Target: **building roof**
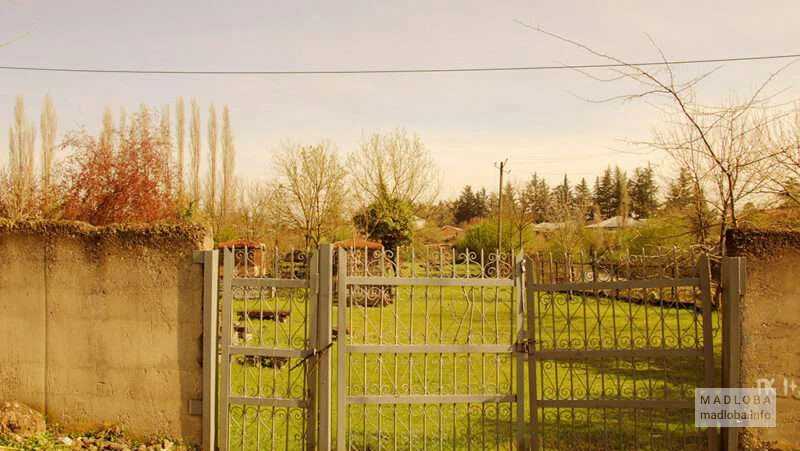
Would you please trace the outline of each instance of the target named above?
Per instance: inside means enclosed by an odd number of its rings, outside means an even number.
[[[462,232],[465,230],[461,228],[456,226],[450,225],[445,225],[441,227],[440,230],[444,231],[446,230],[456,232]]]
[[[354,238],[352,239],[343,240],[333,243],[334,247],[349,249],[360,249],[379,250],[383,249],[383,245],[379,242],[372,241],[362,238]]]
[[[533,224],[533,230],[541,232],[546,232],[551,231],[565,227],[572,223],[564,222],[541,222],[543,223]]]
[[[455,226],[449,225],[444,225],[439,229],[441,235],[444,240],[452,240],[461,237],[465,233],[464,229]]]
[[[236,240],[232,240],[220,243],[218,243],[216,247],[220,249],[233,249],[256,248],[264,248],[265,246],[263,243],[252,240],[244,239],[238,239]]]
[[[615,216],[605,220],[592,225],[588,225],[587,228],[602,229],[610,229],[626,227],[636,227],[641,226],[646,221],[633,218],[623,218],[620,216]]]

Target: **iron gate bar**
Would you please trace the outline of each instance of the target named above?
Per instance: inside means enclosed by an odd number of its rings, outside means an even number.
[[[535,351],[531,351],[539,360],[569,360],[599,358],[646,358],[671,357],[675,358],[682,357],[704,357],[705,351],[701,349],[694,349],[690,348],[678,349],[643,348],[641,349],[573,349],[559,349]]]
[[[263,278],[234,278],[232,281],[232,286],[237,287],[268,288],[290,288],[305,289],[310,288],[311,285],[308,279],[285,279]]]
[[[496,278],[444,278],[390,277],[368,276],[370,277],[348,276],[346,284],[349,286],[380,285],[388,286],[449,287],[482,287],[486,288],[505,287],[514,287],[514,280],[510,279]]]
[[[613,399],[585,399],[551,400],[538,400],[539,407],[568,408],[616,408],[639,409],[685,409],[694,407],[694,400],[672,400],[644,399],[632,400],[611,398]]]
[[[531,288],[532,290],[549,292],[554,291],[559,291],[610,290],[646,289],[673,288],[699,286],[700,282],[699,278],[694,277],[692,278],[668,279],[651,279],[612,281],[580,282],[548,283],[534,283]]]
[[[470,345],[466,344],[462,345],[458,344],[432,344],[428,345],[416,344],[381,345],[377,344],[373,345],[355,344],[357,345],[348,345],[345,347],[348,352],[369,354],[380,353],[416,354],[435,353],[510,353],[515,351],[516,345],[503,345],[481,344]]]
[[[508,395],[479,395],[401,395],[397,396],[391,395],[357,396],[348,396],[348,403],[354,405],[382,405],[400,404],[404,405],[413,404],[454,404],[481,403],[512,402],[516,402],[516,395],[512,394]]]
[[[305,358],[313,354],[313,350],[279,349],[271,348],[240,346],[231,346],[229,349],[229,355],[252,355],[259,356],[282,357],[293,358],[291,357]]]
[[[305,400],[281,398],[263,398],[239,396],[231,396],[229,399],[230,404],[239,404],[253,406],[280,407],[287,408],[293,408],[297,407],[306,408],[311,406],[309,400]]]

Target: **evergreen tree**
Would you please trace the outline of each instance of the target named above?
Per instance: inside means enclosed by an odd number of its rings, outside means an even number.
[[[610,166],[608,166],[601,177],[596,180],[594,195],[594,201],[597,206],[599,211],[603,218],[608,218],[616,215],[619,204],[618,199],[619,190],[616,189],[614,175]]]
[[[555,187],[553,190],[554,201],[559,204],[562,208],[568,208],[572,206],[573,202],[572,191],[566,173],[564,176],[563,182]]]
[[[460,195],[455,201],[453,207],[453,212],[454,218],[457,223],[462,223],[467,222],[476,217],[483,217],[488,214],[487,195],[485,189],[475,192],[470,185],[466,185],[463,189]]]
[[[616,166],[614,173],[614,178],[612,200],[612,204],[614,208],[614,214],[616,214],[624,219],[630,216],[630,208],[631,202],[628,189],[628,181],[626,173]]]
[[[573,201],[578,213],[583,219],[587,220],[591,219],[592,213],[592,203],[593,205],[592,193],[585,178],[582,178],[579,184],[575,186],[574,193],[574,199]]]
[[[646,218],[652,215],[658,209],[657,192],[657,187],[654,178],[654,172],[649,164],[646,168],[637,168],[634,172],[633,178],[630,182],[631,212],[637,218]]]
[[[701,243],[705,242],[707,238],[713,215],[708,206],[704,191],[702,187],[694,178],[690,170],[686,168],[681,168],[677,177],[669,183],[667,198],[665,204],[665,208],[684,217],[688,217],[689,225],[695,238]]]
[[[665,204],[665,208],[680,208],[690,204],[693,202],[694,192],[694,185],[690,171],[686,168],[681,168],[677,177],[669,183],[667,196]]]
[[[527,184],[523,194],[526,204],[532,217],[532,222],[537,223],[545,222],[550,219],[552,211],[552,206],[550,190],[545,180],[534,173],[531,179]]]

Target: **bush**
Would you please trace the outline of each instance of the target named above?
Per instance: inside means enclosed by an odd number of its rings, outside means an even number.
[[[177,219],[179,215],[177,203],[172,189],[173,171],[169,164],[168,145],[159,141],[155,132],[139,117],[130,133],[118,133],[116,139],[107,140],[97,139],[83,132],[73,133],[66,138],[62,147],[72,150],[72,155],[67,159],[62,189],[63,195],[63,215],[65,219],[80,220],[96,225],[131,222],[152,222]]]
[[[386,249],[393,250],[400,246],[410,243],[412,236],[412,222],[413,214],[411,206],[407,201],[399,198],[386,197],[374,201],[362,212],[355,216],[354,221],[362,230],[366,230],[368,237],[381,242]]]
[[[497,250],[497,223],[491,220],[483,220],[468,229],[460,240],[456,243],[455,247],[459,254],[467,250],[477,252],[483,251],[486,254],[495,253]],[[504,244],[504,251],[509,249],[508,244]]]

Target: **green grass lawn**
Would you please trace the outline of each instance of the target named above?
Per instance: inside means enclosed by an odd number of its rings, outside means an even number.
[[[397,302],[379,307],[348,306],[347,325],[351,344],[512,344],[516,339],[516,311],[511,288],[401,287],[391,295]],[[347,412],[347,443],[352,450],[415,449],[517,449],[517,404],[509,401],[478,404],[350,405]],[[702,317],[687,309],[679,309],[600,298],[545,294],[538,298],[536,336],[539,349],[662,348],[694,348],[696,333],[702,338]],[[529,412],[527,363],[519,374],[516,360],[511,354],[415,354],[350,354],[347,364],[348,396],[481,394],[486,395],[516,395],[517,379],[523,377],[525,410]],[[666,360],[651,358],[627,359],[611,358],[570,361],[541,361],[536,367],[539,399],[693,399],[692,388],[702,385],[702,361],[693,357]],[[693,412],[652,409],[601,409],[550,408],[538,410],[540,444],[545,449],[690,449],[701,444],[702,436],[693,428]],[[231,449],[302,449],[304,433],[303,408],[231,407]],[[261,298],[235,301],[235,311],[291,311],[287,321],[247,320],[247,343],[256,346],[302,348],[309,336],[304,322],[308,312],[304,291],[280,289],[277,293],[263,292]],[[280,367],[260,368],[233,362],[231,379],[233,395],[302,399],[306,390],[303,364],[291,370],[297,359]],[[333,405],[336,401],[336,346],[332,347]],[[529,418],[524,418],[523,437],[531,432]],[[334,328],[338,312],[333,308]]]

